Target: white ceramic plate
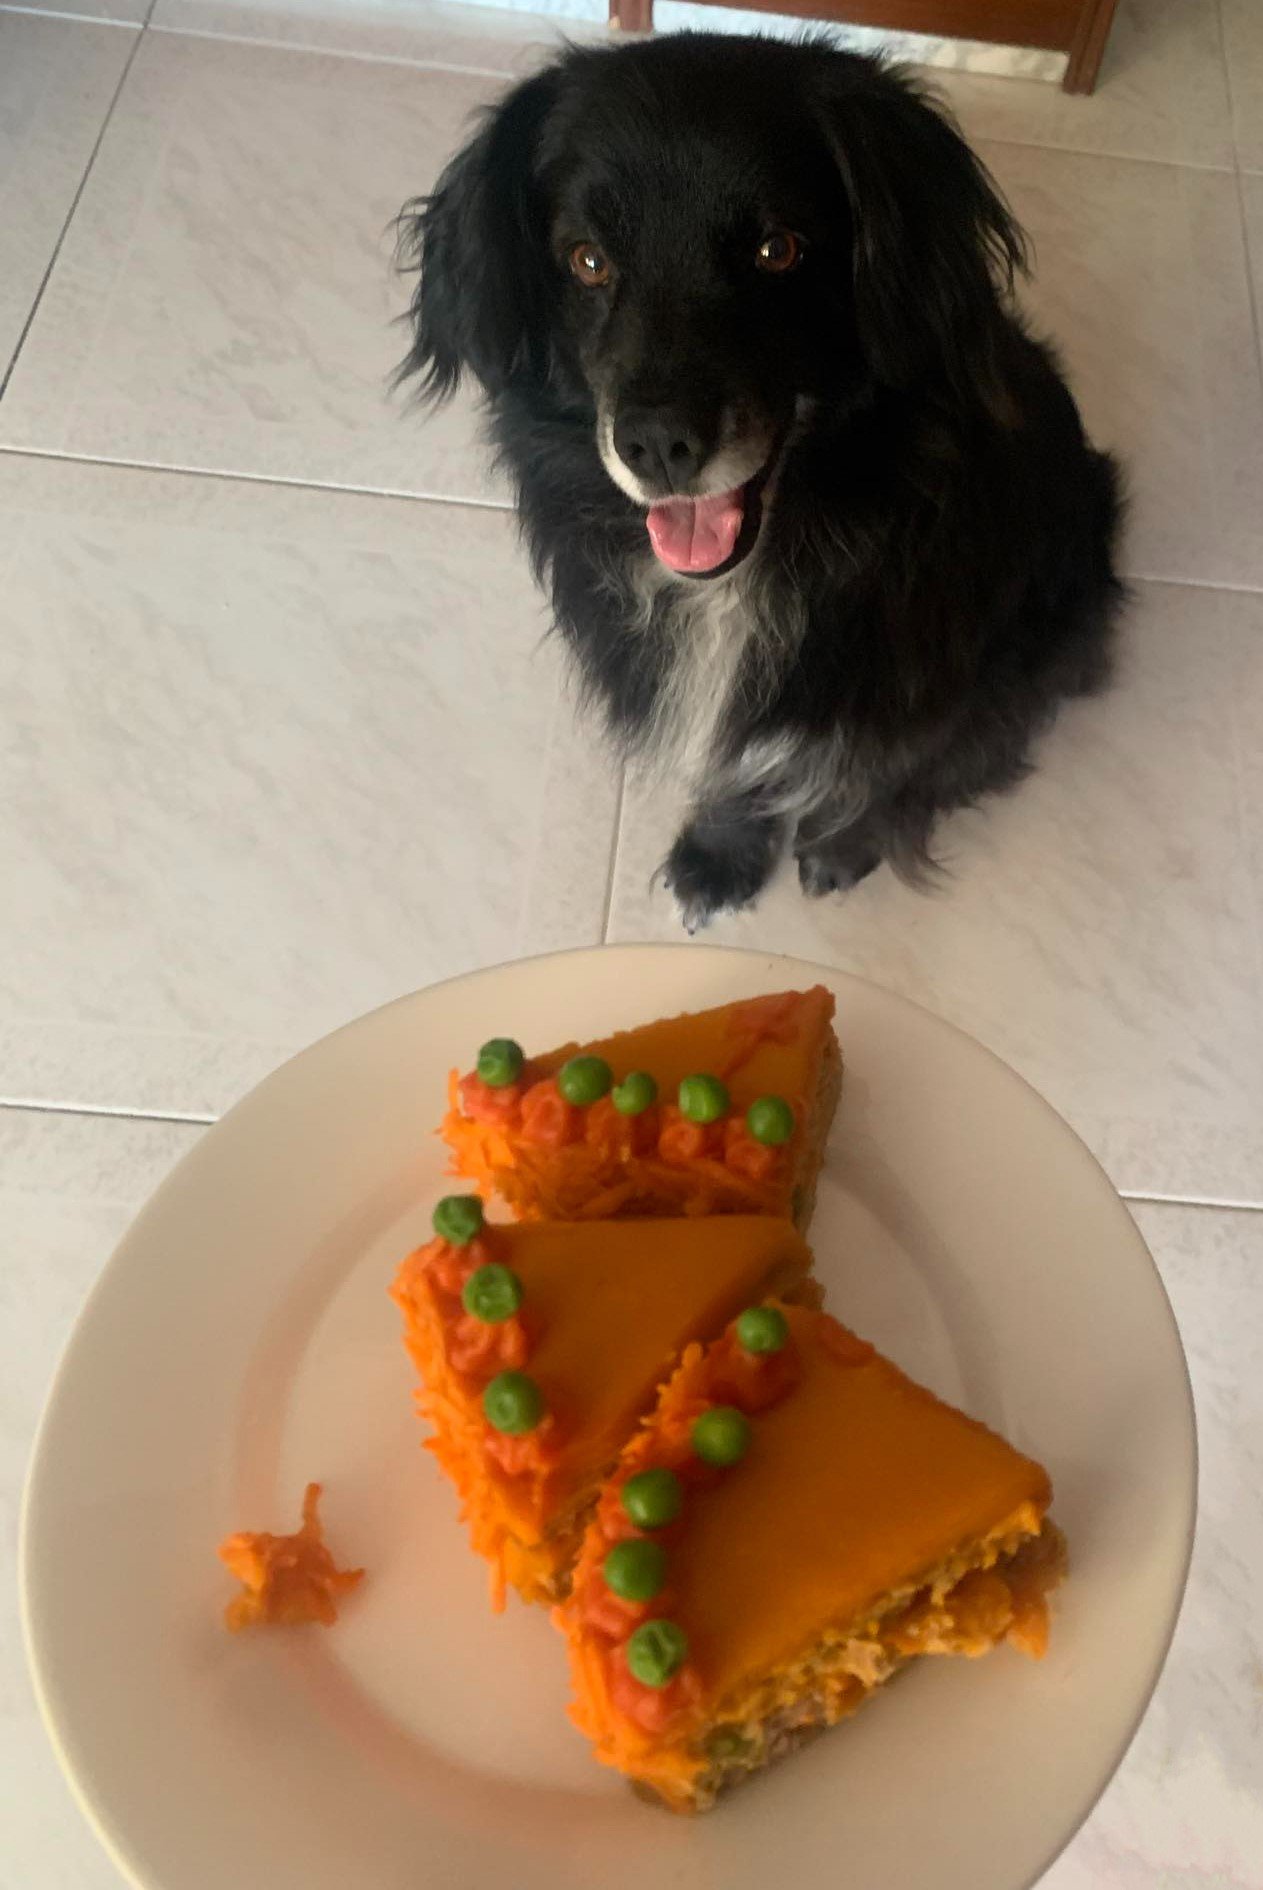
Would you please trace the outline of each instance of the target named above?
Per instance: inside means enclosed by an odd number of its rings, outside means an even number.
[[[602,948],[521,963],[425,990],[343,1029],[276,1072],[206,1135],[157,1193],[115,1253],[81,1317],[52,1392],[28,1485],[23,1565],[28,1636],[41,1702],[64,1765],[114,1859],[146,1890],[744,1890],[791,1882],[797,1890],[1021,1890],[1070,1838],[1119,1762],[1160,1671],[1184,1584],[1194,1515],[1196,1441],[1184,1358],[1163,1288],[1124,1206],[1072,1132],[1014,1073],[952,1027],[864,982],[782,958],[684,946]],[[927,1661],[845,1726],[694,1822],[648,1809],[591,1759],[565,1718],[564,1652],[544,1613],[516,1605],[498,1619],[411,1412],[412,1379],[385,1289],[444,1188],[437,1124],[448,1069],[500,1032],[541,1048],[670,1012],[820,980],[835,989],[847,1071],[811,1234],[831,1307],[914,1374],[1049,1464],[1074,1563],[1042,1665],[1004,1649],[982,1662]],[[370,1571],[335,1628],[227,1636],[219,1616],[232,1587],[213,1550],[233,1527],[293,1528],[306,1481],[320,1478],[331,1546]]]

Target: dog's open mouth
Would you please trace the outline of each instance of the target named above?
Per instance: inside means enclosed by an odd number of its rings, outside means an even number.
[[[757,538],[762,516],[762,497],[772,460],[742,486],[703,498],[676,497],[653,504],[648,511],[647,527],[651,545],[658,559],[673,571],[694,576],[714,576],[732,567],[748,554]]]
[[[649,509],[647,524],[651,544],[657,557],[672,570],[696,575],[715,571],[732,557],[745,519],[745,486],[700,499],[677,498],[657,503]]]

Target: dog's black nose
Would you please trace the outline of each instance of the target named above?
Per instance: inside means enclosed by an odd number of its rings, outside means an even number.
[[[708,447],[700,429],[678,410],[645,406],[625,408],[613,427],[613,442],[618,455],[633,473],[652,487],[665,486],[670,492],[681,492],[695,479],[708,455]]]

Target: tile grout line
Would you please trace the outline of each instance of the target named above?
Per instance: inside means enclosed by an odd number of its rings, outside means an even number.
[[[151,30],[175,38],[194,38],[238,45],[257,46],[278,51],[349,59],[362,63],[392,66],[516,82],[527,74],[514,69],[399,54],[381,54],[350,48],[339,48],[197,28],[156,24]],[[1232,165],[1190,160],[1176,160],[1146,154],[1093,150],[978,132],[970,140],[1026,150],[1060,152],[1069,155],[1185,168],[1217,174],[1231,174]],[[531,41],[526,43],[543,47],[551,58],[567,43],[562,35],[555,42]],[[922,67],[932,86],[936,71],[951,72],[956,68],[938,68]],[[618,43],[609,35],[611,44]]]
[[[1251,313],[1257,362],[1261,382],[1263,382],[1263,315],[1255,285],[1255,273],[1250,234],[1250,226],[1245,189],[1244,174],[1239,167],[1235,173],[1235,179],[1245,263],[1247,297]]]
[[[1141,153],[1091,149],[1065,144],[1034,141],[999,135],[982,130],[965,130],[967,141],[975,148],[989,146],[1098,160],[1111,163],[1157,166],[1173,170],[1187,170],[1206,175],[1232,176],[1235,163],[1214,164],[1210,162],[1162,157]]]
[[[515,82],[528,75],[513,68],[445,60],[417,55],[376,53],[348,47],[335,47],[201,28],[151,23],[157,0],[150,0],[144,22],[116,21],[78,13],[11,4],[0,1],[0,13],[9,11],[34,17],[61,19],[87,24],[120,27],[140,33],[148,31],[170,38],[188,39],[396,67]],[[1218,163],[1017,138],[981,130],[970,134],[971,142],[1117,162],[1153,165],[1219,175],[1240,174],[1240,162]],[[551,55],[561,50],[567,42],[561,35],[555,42],[529,41],[525,46],[540,45]],[[957,68],[927,66],[919,68],[933,85],[936,72],[953,73]]]
[[[13,0],[0,0],[0,17],[10,13],[24,17],[122,29],[139,35],[143,30],[149,16],[143,21],[121,20],[76,12],[71,10],[55,10],[39,6],[15,4]],[[150,0],[150,13],[156,1]]]
[[[1178,578],[1165,574],[1131,570],[1120,573],[1125,584],[1136,583],[1166,586],[1172,588],[1190,588],[1247,597],[1257,597],[1263,590],[1263,584],[1256,586],[1234,584],[1224,580],[1192,577]]]
[[[1263,1212],[1263,1200],[1254,1201],[1228,1196],[1220,1196],[1168,1193],[1152,1191],[1136,1191],[1120,1189],[1116,1191],[1124,1202],[1130,1204],[1188,1207],[1213,1211],[1236,1212]]]
[[[1237,106],[1227,45],[1227,38],[1224,21],[1223,0],[1215,0],[1215,21],[1217,42],[1229,112],[1229,127],[1231,135],[1235,170],[1239,176],[1241,169]]]
[[[7,1111],[87,1118],[200,1126],[213,1126],[220,1118],[216,1115],[204,1112],[132,1109],[124,1106],[60,1103],[24,1098],[2,1098],[0,1102],[0,1113]]]
[[[1238,111],[1224,21],[1223,0],[1216,0],[1216,20],[1219,49],[1229,107],[1234,157],[1233,169],[1245,261],[1246,287],[1253,328],[1256,356],[1261,380],[1263,380],[1263,313],[1256,289],[1245,188],[1246,171],[1241,161]]]
[[[193,467],[159,461],[147,461],[0,442],[0,457],[29,458],[75,465],[94,466],[164,476],[252,484],[343,496],[427,504],[444,504],[513,515],[515,509],[511,501],[411,491],[399,488],[368,486],[264,473]]]
[[[103,141],[147,28],[148,13],[146,19],[134,33],[134,40],[111,98],[82,174],[39,284],[37,291],[0,382],[0,402],[2,402],[33,325],[95,163]],[[157,1],[150,0],[150,10]]]
[[[212,1127],[222,1118],[214,1113],[170,1110],[150,1110],[110,1105],[55,1103],[44,1100],[0,1097],[0,1116],[5,1111],[92,1119],[207,1127]],[[1263,1213],[1263,1202],[1234,1197],[1117,1189],[1119,1196],[1126,1204],[1174,1206],[1225,1212]],[[622,792],[620,788],[618,817],[616,824],[616,841],[621,832]]]
[[[273,38],[182,26],[170,26],[158,23],[150,29],[169,38],[189,39],[319,57],[345,59],[364,64],[391,66],[411,70],[425,70],[511,82],[522,76],[510,69],[396,54],[375,53],[351,48],[339,48]]]
[[[603,904],[601,928],[601,944],[608,944],[618,860],[621,845],[627,769],[625,760],[621,765],[613,826],[611,851]]]
[[[452,506],[513,516],[516,509],[511,501],[354,484],[240,470],[190,466],[158,461],[145,461],[0,441],[0,458],[22,458],[188,479],[248,484],[352,498],[381,499],[412,504]],[[1228,581],[1130,569],[1123,574],[1128,581],[1226,593],[1254,598],[1263,592],[1263,585],[1234,584]]]

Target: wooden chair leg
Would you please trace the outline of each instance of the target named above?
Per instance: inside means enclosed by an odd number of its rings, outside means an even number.
[[[613,29],[629,33],[650,33],[653,26],[653,0],[609,0],[609,24]]]
[[[1116,9],[1118,0],[1085,0],[1070,48],[1063,89],[1071,93],[1088,94],[1094,90]]]

